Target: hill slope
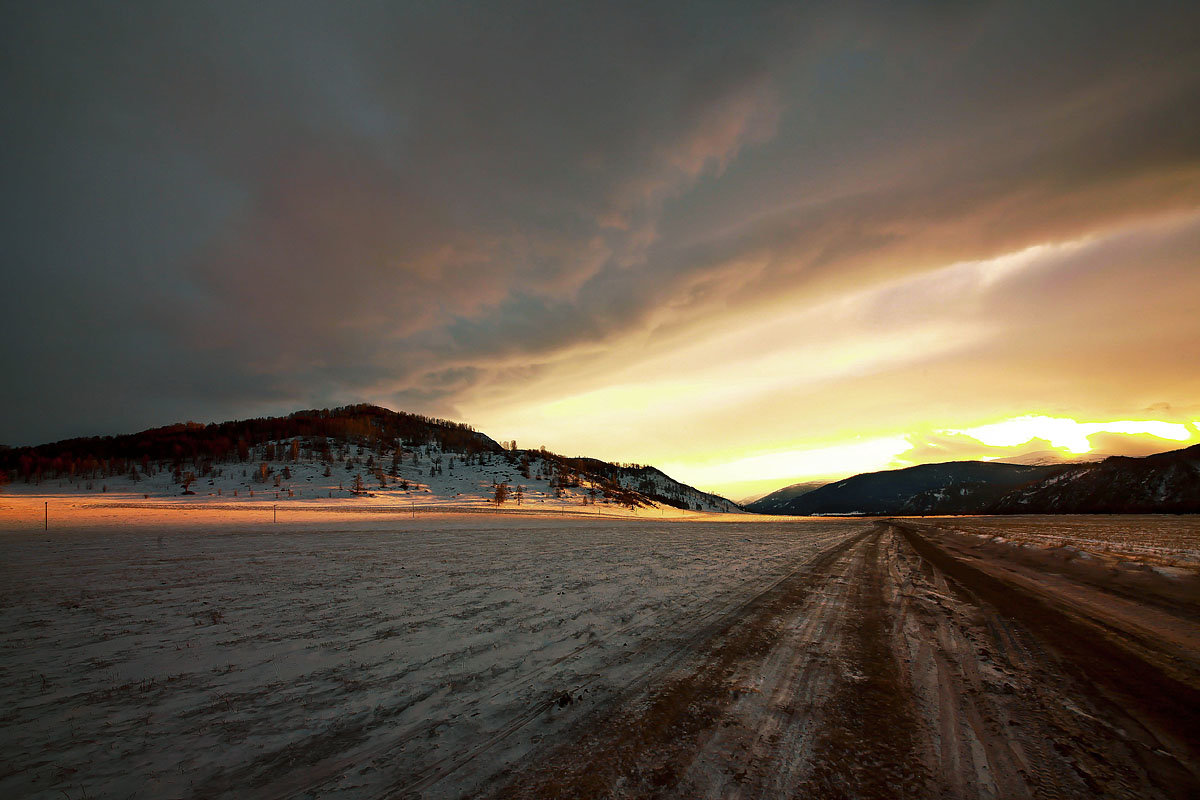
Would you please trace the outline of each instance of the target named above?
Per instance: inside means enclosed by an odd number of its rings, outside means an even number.
[[[631,507],[665,505],[701,511],[742,511],[736,503],[680,483],[653,467],[614,464],[590,458],[569,458],[543,450],[513,450],[462,424],[365,405],[326,410],[306,410],[286,416],[208,424],[184,423],[121,436],[81,438],[26,448],[0,448],[0,476],[14,482],[9,491],[118,494],[152,497],[213,496],[224,500],[269,497],[274,499],[371,497],[383,501],[471,505],[495,501],[498,487],[510,503],[586,504],[597,503]]]
[[[1112,456],[1097,464],[1087,464],[1065,469],[1037,483],[1005,494],[988,510],[1000,513],[1200,513],[1200,444],[1188,448],[1139,458]]]
[[[782,510],[789,501],[811,492],[827,484],[819,481],[797,483],[772,492],[744,503],[746,509],[763,514],[785,514],[788,512]]]
[[[746,506],[753,512],[797,515],[832,514],[905,515],[1040,513],[1200,513],[1200,445],[1140,458],[1113,456],[1094,463],[1025,465],[996,462],[949,462],[858,475],[788,499],[785,489]]]
[[[942,502],[962,502],[953,498],[975,498],[982,493],[999,492],[989,499],[994,501],[1007,490],[1041,478],[1054,471],[1054,467],[1017,465],[989,462],[966,461],[923,465],[902,469],[863,474],[830,484],[779,503],[774,503],[770,495],[746,507],[752,511],[772,507],[771,513],[794,515],[833,514],[883,515],[905,513],[906,503],[916,496],[945,498]]]

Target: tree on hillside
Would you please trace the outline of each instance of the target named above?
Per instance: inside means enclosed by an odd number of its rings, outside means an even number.
[[[507,483],[500,483],[498,484],[494,484],[494,495],[493,500],[498,505],[502,505],[507,500],[509,489]]]

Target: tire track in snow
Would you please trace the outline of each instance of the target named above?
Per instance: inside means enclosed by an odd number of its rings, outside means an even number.
[[[743,662],[762,660],[774,647],[781,629],[808,600],[810,593],[848,552],[874,532],[871,528],[836,544],[691,639],[682,654],[694,657],[672,674],[656,669],[639,683],[649,683],[650,695],[642,699],[643,686],[625,694],[627,700],[584,727],[578,739],[542,757],[495,793],[502,798],[548,797],[587,798],[606,796],[644,796],[659,793],[677,784],[733,697],[729,685]]]

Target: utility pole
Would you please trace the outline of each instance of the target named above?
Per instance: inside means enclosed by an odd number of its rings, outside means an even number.
[[[277,506],[273,504],[273,523],[277,523]]]
[[[48,531],[48,500],[44,504],[44,529]]]

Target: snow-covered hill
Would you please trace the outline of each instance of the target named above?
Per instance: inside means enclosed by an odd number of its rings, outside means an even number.
[[[616,465],[594,459],[568,458],[541,450],[519,450],[503,447],[484,435],[434,420],[419,420],[375,407],[353,407],[332,412],[301,412],[297,415],[321,414],[337,428],[355,431],[347,436],[295,435],[256,441],[252,432],[239,439],[238,423],[165,429],[114,439],[78,440],[8,453],[16,465],[3,492],[80,494],[100,498],[244,501],[352,500],[377,505],[436,505],[547,508],[594,505],[629,509],[667,507],[708,512],[741,512],[736,503],[680,483],[653,467]],[[252,431],[288,428],[293,417],[248,422]],[[175,455],[164,459],[162,440],[179,434],[189,445],[170,445]],[[404,436],[388,435],[403,428]],[[214,440],[221,445],[212,456]],[[223,426],[234,426],[229,436]]]

